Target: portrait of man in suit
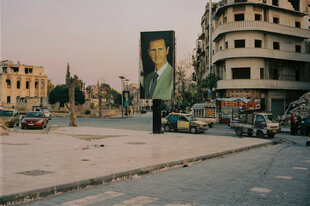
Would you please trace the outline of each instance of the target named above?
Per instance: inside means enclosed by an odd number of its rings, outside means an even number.
[[[144,47],[146,51],[144,54],[144,65],[148,66],[148,68],[142,67],[146,70],[143,71],[143,82],[142,82],[144,94],[141,95],[141,98],[150,99],[161,99],[165,100],[172,99],[173,95],[174,83],[174,71],[173,66],[169,63],[168,58],[170,54],[170,61],[173,62],[173,58],[174,54],[171,54],[173,47],[172,43],[174,38],[172,30],[167,32],[153,32],[147,36],[147,41],[144,41],[145,44]],[[147,64],[146,59],[150,60],[151,63]],[[169,42],[169,35],[170,37],[170,45]]]

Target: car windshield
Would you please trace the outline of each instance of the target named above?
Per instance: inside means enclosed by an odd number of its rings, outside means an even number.
[[[9,117],[13,116],[13,111],[1,110],[0,112],[0,116],[4,116]]]
[[[277,123],[277,122],[276,118],[272,115],[267,115],[266,118],[267,116],[266,121],[270,123],[270,122],[273,123]]]
[[[190,120],[188,121],[196,121],[197,120],[194,116],[190,115],[185,116]]]
[[[25,117],[41,118],[43,118],[43,114],[38,112],[29,112],[31,113],[27,113]]]

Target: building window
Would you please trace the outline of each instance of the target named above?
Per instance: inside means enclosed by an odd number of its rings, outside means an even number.
[[[11,80],[9,79],[6,80],[7,88],[11,88]]]
[[[250,79],[250,68],[232,68],[232,79]]]
[[[279,78],[279,70],[278,69],[274,69],[273,72],[273,78],[274,80],[278,80]]]
[[[301,45],[295,45],[295,50],[296,52],[301,53]]]
[[[11,97],[9,96],[7,96],[7,104],[10,104],[11,103],[10,99],[11,101]]]
[[[19,73],[19,67],[12,67],[13,72],[17,73],[18,71]]]
[[[260,68],[260,79],[264,79],[264,68]]]
[[[28,74],[29,70],[28,68],[25,68],[25,74]]]
[[[31,68],[29,68],[29,73],[32,73],[33,69]]]
[[[273,49],[278,50],[280,50],[280,46],[279,42],[273,42]]]
[[[20,89],[20,80],[17,80],[17,89]]]
[[[41,82],[41,89],[44,89],[44,84],[45,86],[44,82]]]
[[[228,49],[228,42],[225,42],[225,48]]]
[[[278,0],[272,0],[272,5],[277,6],[279,6]]]
[[[29,89],[29,81],[26,81],[26,89]]]
[[[295,70],[295,75],[296,81],[300,81],[299,75],[300,77],[299,72],[298,70]]]
[[[255,48],[261,48],[262,46],[262,40],[255,40]]]
[[[245,40],[236,40],[234,41],[235,43],[235,48],[245,48]]]
[[[222,50],[222,46],[220,46],[220,52]]]
[[[297,21],[295,21],[295,27],[300,28],[301,28],[301,22]]]
[[[279,18],[275,17],[273,17],[273,23],[278,24],[279,24]]]
[[[36,80],[35,85],[35,89],[38,89],[38,82]]]
[[[255,14],[255,21],[261,21],[261,14]]]
[[[2,67],[3,73],[7,73],[7,67],[3,67],[3,69]]]
[[[235,14],[235,21],[244,21],[244,14]]]

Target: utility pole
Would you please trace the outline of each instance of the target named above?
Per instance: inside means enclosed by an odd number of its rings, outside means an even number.
[[[212,60],[212,0],[209,0],[209,31],[208,29],[209,33],[209,39],[208,37],[209,41],[209,65],[208,63],[209,69],[209,74],[211,74]]]

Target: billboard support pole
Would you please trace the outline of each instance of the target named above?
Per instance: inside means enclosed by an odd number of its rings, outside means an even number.
[[[153,99],[153,134],[160,134],[161,132],[161,99]]]

